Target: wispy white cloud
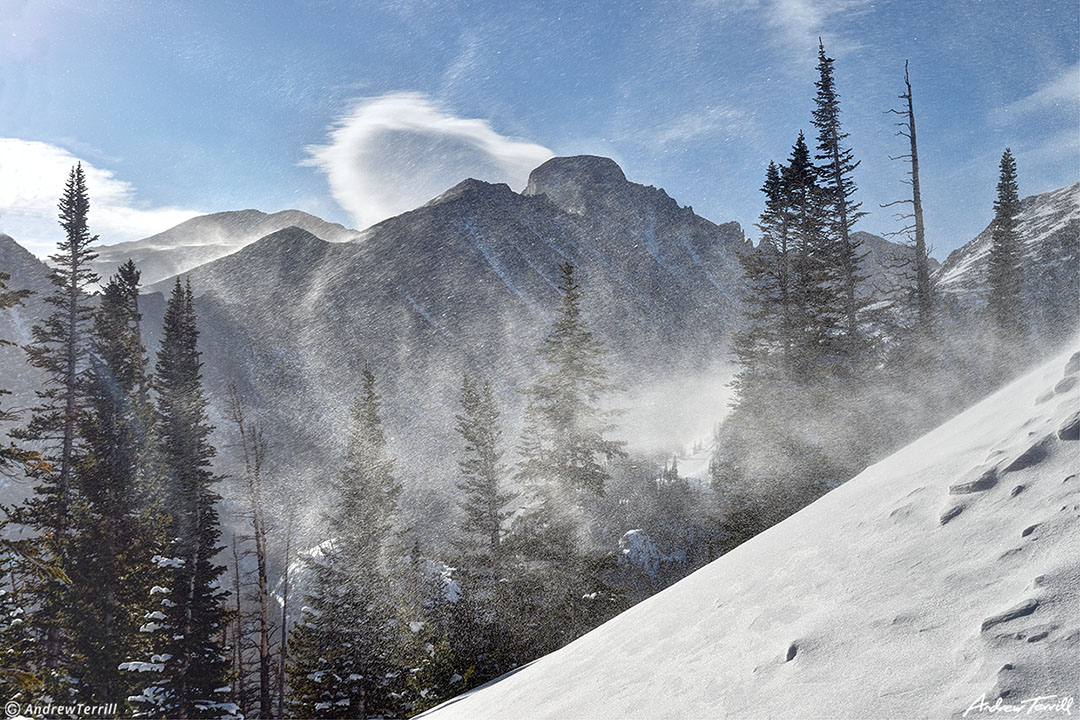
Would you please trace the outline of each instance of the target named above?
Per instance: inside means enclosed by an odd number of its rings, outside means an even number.
[[[1053,76],[1033,92],[998,109],[991,118],[998,124],[1004,124],[1012,120],[1022,119],[1036,113],[1043,113],[1049,111],[1066,111],[1075,115],[1080,104],[1080,62]]]
[[[456,117],[440,107],[425,94],[401,92],[358,101],[330,130],[326,144],[309,146],[306,164],[318,168],[326,175],[333,197],[353,218],[357,226],[362,228],[416,207],[467,177],[494,182],[504,182],[518,190],[524,186],[530,171],[553,155],[550,149],[534,143],[501,135],[485,120]]]
[[[712,106],[700,111],[689,112],[670,121],[662,126],[649,131],[650,138],[661,146],[676,144],[681,145],[703,139],[715,139],[719,136],[742,136],[753,129],[746,112],[738,108],[717,106]]]
[[[130,183],[120,179],[110,170],[96,167],[65,149],[48,143],[12,138],[0,138],[0,231],[13,237],[25,247],[41,257],[51,253],[62,233],[57,221],[57,203],[72,166],[81,161],[86,175],[91,204],[89,219],[91,233],[100,234],[102,243],[114,243],[138,239],[160,232],[201,213],[197,211],[173,207],[144,207],[135,202],[135,189]]]
[[[760,17],[763,25],[771,32],[770,43],[785,47],[794,54],[802,56],[816,50],[819,36],[825,40],[827,50],[831,56],[843,55],[857,50],[863,46],[846,32],[849,21],[872,9],[872,0],[698,0],[698,6],[707,8],[724,16],[750,13]]]

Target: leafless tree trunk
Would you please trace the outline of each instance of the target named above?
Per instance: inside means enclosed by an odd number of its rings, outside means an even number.
[[[891,202],[880,207],[887,207],[899,204],[911,204],[911,213],[898,213],[898,217],[909,222],[903,229],[889,235],[914,234],[915,291],[917,304],[919,326],[922,331],[927,332],[931,329],[932,322],[933,300],[929,269],[928,254],[923,220],[915,119],[913,104],[913,97],[908,68],[908,62],[905,60],[905,93],[898,97],[906,102],[906,109],[891,109],[886,112],[901,115],[903,119],[897,124],[901,129],[895,134],[909,138],[910,152],[890,159],[907,159],[910,163],[909,178],[908,182],[912,188],[912,198]]]
[[[285,536],[284,561],[282,572],[282,583],[279,651],[277,674],[278,704],[278,717],[285,718],[285,696],[286,674],[288,613],[289,591],[289,573],[291,558],[291,549],[293,525],[293,517],[290,513],[287,523]]]
[[[259,661],[259,718],[269,719],[272,715],[272,693],[271,682],[273,661],[270,645],[271,625],[269,615],[269,598],[265,519],[262,482],[267,443],[265,436],[257,425],[247,421],[243,404],[235,385],[230,385],[229,392],[231,414],[239,432],[249,499],[257,565],[257,600],[259,612],[258,639]]]

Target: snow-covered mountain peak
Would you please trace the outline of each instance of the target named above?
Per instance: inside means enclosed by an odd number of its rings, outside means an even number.
[[[185,273],[198,266],[234,253],[261,238],[287,227],[294,226],[301,228],[328,242],[348,242],[360,236],[358,232],[298,210],[286,210],[270,214],[251,209],[217,213],[196,217],[161,233],[141,240],[97,247],[98,258],[94,265],[95,270],[105,279],[121,264],[129,259],[134,260],[142,272],[144,284],[151,284],[175,274]]]
[[[1080,431],[1079,355],[1068,352],[1021,378],[735,550],[558,651],[428,713],[433,718],[658,718],[737,717],[766,718],[981,717],[997,703],[1026,710],[1029,698],[1076,698],[1080,673],[1080,633],[1075,594],[1080,582],[1080,483],[1077,472]]]

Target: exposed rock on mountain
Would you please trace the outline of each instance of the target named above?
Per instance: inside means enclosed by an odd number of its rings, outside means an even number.
[[[48,314],[44,298],[53,292],[53,286],[48,278],[49,268],[9,236],[0,232],[0,272],[7,273],[11,276],[7,283],[10,290],[30,290],[32,294],[19,306],[0,310],[0,338],[16,344],[0,346],[0,387],[13,393],[4,402],[7,408],[27,407],[34,398],[33,392],[39,377],[38,371],[27,364],[25,354],[20,346],[31,341],[31,328],[38,319]]]

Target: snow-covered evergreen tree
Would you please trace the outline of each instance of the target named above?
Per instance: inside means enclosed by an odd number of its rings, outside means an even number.
[[[96,703],[114,702],[130,694],[132,678],[117,668],[144,644],[138,630],[149,590],[153,519],[151,515],[159,505],[153,496],[159,489],[152,457],[153,406],[151,402],[145,354],[140,331],[141,316],[138,305],[139,272],[130,261],[122,266],[104,289],[93,327],[92,348],[85,384],[87,411],[81,415],[78,429],[84,448],[74,470],[71,539],[70,633],[74,651],[72,672],[79,680],[80,698]]]
[[[164,499],[169,518],[152,560],[160,572],[149,596],[157,605],[144,616],[141,631],[148,634],[152,650],[149,658],[131,660],[120,665],[125,670],[145,674],[143,692],[128,699],[147,716],[173,718],[215,718],[235,715],[236,707],[222,700],[229,696],[229,661],[222,643],[223,629],[228,617],[223,601],[227,595],[219,580],[224,568],[214,561],[221,548],[217,503],[220,498],[212,487],[220,479],[209,469],[215,450],[208,440],[212,429],[207,420],[194,300],[190,285],[183,286],[178,278],[165,311],[163,335],[157,358],[155,385],[157,393],[156,431],[160,444]]]
[[[289,677],[290,686],[289,715],[297,718],[366,718],[398,715],[399,700],[395,695],[395,627],[383,554],[395,523],[400,490],[387,449],[373,373],[365,365],[360,395],[354,407],[346,438],[346,455],[335,486],[336,502],[325,520],[329,538],[308,559],[313,575],[313,590],[306,596],[299,623],[291,635]]]

